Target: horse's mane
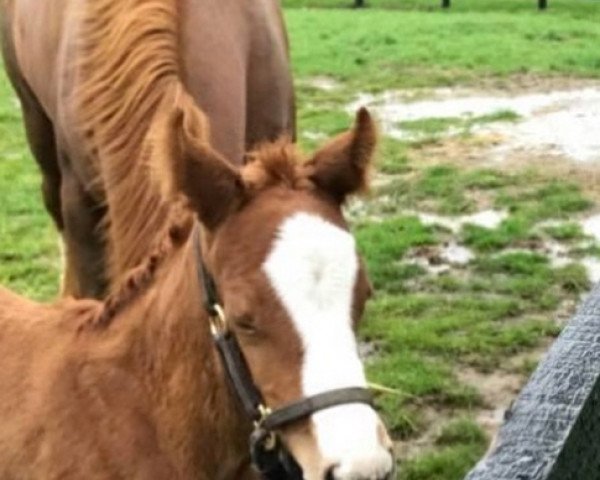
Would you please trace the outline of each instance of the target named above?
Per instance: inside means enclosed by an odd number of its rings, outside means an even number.
[[[178,46],[178,0],[89,0],[82,3],[76,65],[77,85],[73,100],[79,127],[85,136],[88,153],[97,165],[100,184],[106,193],[107,211],[107,241],[111,288],[108,296],[93,313],[92,324],[108,325],[116,314],[152,282],[158,267],[173,249],[184,225],[191,225],[191,212],[164,196],[150,171],[155,162],[152,156],[173,153],[168,146],[174,139],[159,133],[167,118],[180,114],[185,118],[186,134],[195,136],[196,142],[208,142],[209,132],[206,117],[182,85]],[[302,175],[301,156],[287,138],[259,147],[243,170],[242,175],[249,193],[257,193],[278,183],[292,188],[310,187],[306,177]]]
[[[99,182],[106,193],[107,211],[107,240],[110,280],[140,263],[154,242],[168,227],[170,203],[165,201],[148,174],[148,155],[142,154],[151,140],[148,134],[153,123],[163,115],[169,115],[169,109],[179,108],[198,125],[197,134],[208,138],[207,123],[203,114],[185,90],[181,82],[178,48],[178,9],[176,0],[95,0],[83,2],[78,43],[77,86],[73,99],[79,124],[90,148],[88,152],[98,166]],[[166,152],[166,148],[154,150]]]
[[[100,328],[109,326],[118,313],[122,310],[149,287],[150,287],[155,279],[158,269],[177,247],[181,246],[189,236],[192,230],[193,223],[192,218],[182,202],[175,204],[170,213],[169,226],[161,237],[156,239],[148,254],[136,267],[129,270],[115,285],[104,301],[98,302],[95,308],[77,309],[82,312],[78,317],[80,329],[89,328]]]

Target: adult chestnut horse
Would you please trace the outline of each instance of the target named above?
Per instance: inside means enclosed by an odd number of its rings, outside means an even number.
[[[175,77],[184,84],[213,124],[211,143],[234,164],[241,163],[245,150],[258,142],[275,139],[283,134],[293,135],[294,110],[292,85],[289,71],[285,33],[278,0],[0,0],[5,66],[22,103],[24,120],[30,146],[43,174],[43,195],[46,206],[63,237],[66,248],[66,267],[63,282],[63,294],[100,298],[115,278],[138,262],[149,244],[122,238],[128,236],[153,238],[153,214],[141,230],[120,220],[135,212],[116,212],[110,190],[117,177],[139,175],[136,151],[149,125],[163,84]],[[105,245],[106,227],[116,230],[111,237],[117,243]],[[113,156],[112,166],[106,166],[107,156]],[[124,171],[115,173],[114,165]]]
[[[103,304],[95,300],[66,300],[51,306],[40,305],[0,290],[0,386],[0,479],[141,479],[248,480],[258,478],[250,466],[247,439],[252,424],[237,403],[211,335],[210,324],[217,338],[225,333],[236,340],[263,403],[273,410],[260,427],[271,425],[296,462],[296,476],[269,477],[314,480],[376,480],[393,478],[390,440],[376,413],[364,399],[365,379],[353,331],[369,294],[369,285],[353,239],[342,216],[341,206],[347,197],[364,187],[376,136],[368,112],[360,111],[354,129],[334,139],[305,163],[292,145],[281,142],[265,146],[251,155],[246,166],[236,169],[206,143],[205,119],[185,92],[174,90],[157,109],[151,135],[143,142],[144,161],[169,208],[162,233],[138,267],[130,272]],[[147,202],[149,184],[140,181],[128,191],[132,201]],[[203,301],[218,297],[225,313],[211,322]],[[233,372],[245,377],[239,358],[233,362]],[[209,281],[210,274],[218,293],[210,295]],[[222,312],[211,303],[208,311]]]

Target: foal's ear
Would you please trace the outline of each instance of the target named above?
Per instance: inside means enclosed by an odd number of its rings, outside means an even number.
[[[153,149],[155,158],[151,161],[154,172],[154,176],[158,178],[163,194],[173,197],[182,194],[187,200],[191,208],[195,211],[203,225],[210,230],[214,230],[231,213],[240,205],[243,195],[243,183],[239,172],[220,154],[208,144],[208,127],[204,118],[195,112],[187,112],[180,110],[173,114],[154,135],[154,142],[159,147]]]
[[[199,144],[188,150],[184,160],[185,169],[182,173],[180,187],[182,192],[188,198],[190,205],[197,214],[200,220],[209,230],[213,230],[231,213],[239,207],[243,194],[243,183],[237,170],[230,165],[227,160],[207,144]]]
[[[322,190],[333,196],[339,203],[343,203],[348,195],[367,189],[368,173],[375,149],[376,143],[376,129],[370,114],[366,108],[361,108],[357,113],[354,127],[349,131],[339,135],[320,149],[306,165],[308,177]]]

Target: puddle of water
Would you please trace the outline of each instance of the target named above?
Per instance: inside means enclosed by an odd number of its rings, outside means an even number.
[[[437,225],[445,228],[455,233],[459,231],[462,226],[462,224],[459,217],[445,217],[427,213],[417,212],[416,215],[419,219],[422,224],[428,226]]]
[[[457,267],[462,267],[468,264],[475,258],[475,254],[469,249],[460,245],[456,241],[452,241],[444,245],[416,248],[408,256],[407,263],[420,266],[428,273],[435,276],[446,273]]]
[[[555,241],[548,241],[544,243],[544,247],[545,253],[550,261],[550,265],[554,268],[558,268],[563,267],[575,261],[573,258],[568,255],[568,248],[562,244]]]
[[[469,216],[462,217],[465,224],[471,224],[490,229],[494,229],[498,227],[502,221],[504,221],[508,216],[508,211],[486,210]]]
[[[489,209],[474,214],[455,217],[449,217],[425,213],[420,212],[416,213],[421,222],[425,225],[439,225],[449,230],[454,233],[458,233],[465,224],[471,224],[490,229],[494,229],[498,227],[502,221],[508,217],[508,212]]]
[[[333,91],[339,89],[341,86],[341,84],[333,78],[325,76],[318,76],[311,78],[308,82],[308,84],[313,87],[325,91]]]
[[[470,117],[491,114],[501,110],[511,110],[523,117],[521,122],[500,122],[480,127],[479,130],[497,134],[504,138],[504,143],[492,151],[493,156],[500,159],[510,151],[523,149],[561,154],[580,162],[600,161],[600,135],[595,134],[600,123],[600,86],[569,90],[509,96],[506,92],[499,92],[492,95],[481,95],[462,89],[441,89],[431,91],[431,99],[411,102],[401,92],[385,92],[379,95],[361,94],[348,107],[348,111],[355,111],[359,106],[367,105],[375,112],[382,124],[383,131],[388,135],[404,138],[408,134],[397,127],[398,122],[432,118]]]
[[[581,261],[587,272],[589,280],[593,283],[596,283],[600,281],[600,259],[592,257],[587,257],[581,260]]]
[[[590,217],[581,221],[581,225],[584,233],[594,238],[595,240],[600,241],[600,215],[596,215],[591,217]]]
[[[543,146],[550,154],[563,155],[580,162],[589,162],[600,161],[600,135],[590,133],[599,131],[600,117],[600,98],[592,100],[587,104],[583,101],[575,101],[563,110],[558,112],[546,113],[529,118],[515,125],[506,124],[489,127],[488,131],[506,136],[507,142],[495,149],[494,154],[498,156],[515,149],[528,149]]]
[[[469,249],[454,242],[450,242],[449,244],[443,247],[440,253],[441,259],[450,264],[458,266],[462,266],[466,265],[472,261],[475,257],[474,253]]]
[[[311,131],[304,131],[302,134],[303,137],[308,140],[319,141],[321,141],[327,139],[327,135],[321,132]]]
[[[600,242],[600,215],[595,215],[582,220],[580,224],[584,233],[593,238],[596,242]],[[589,278],[591,282],[596,283],[600,281],[600,259],[593,257],[586,257],[580,261],[586,269]]]
[[[554,268],[560,268],[573,263],[580,264],[585,268],[588,278],[592,283],[596,283],[600,281],[600,259],[593,257],[578,258],[571,255],[568,247],[554,240],[549,240],[544,242],[540,252],[547,256],[551,266]],[[522,249],[505,249],[502,254],[513,252],[524,252],[528,253],[532,250]]]
[[[420,256],[415,257],[411,258],[406,263],[419,266],[428,273],[435,276],[443,274],[448,272],[451,270],[451,266],[449,264],[441,263],[437,264],[431,262],[428,258]]]

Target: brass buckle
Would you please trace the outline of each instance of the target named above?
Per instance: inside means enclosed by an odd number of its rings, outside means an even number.
[[[228,328],[226,316],[222,306],[218,304],[214,304],[213,307],[216,313],[215,315],[210,315],[210,328],[212,335],[216,337],[220,335],[224,334],[228,332]]]
[[[267,417],[272,413],[272,410],[266,406],[260,403],[257,408],[261,418],[254,422],[255,428],[258,430],[262,429],[262,426]],[[263,443],[262,441],[263,447],[266,451],[271,451],[275,449],[277,445],[277,437],[274,431],[265,431],[266,435]]]

